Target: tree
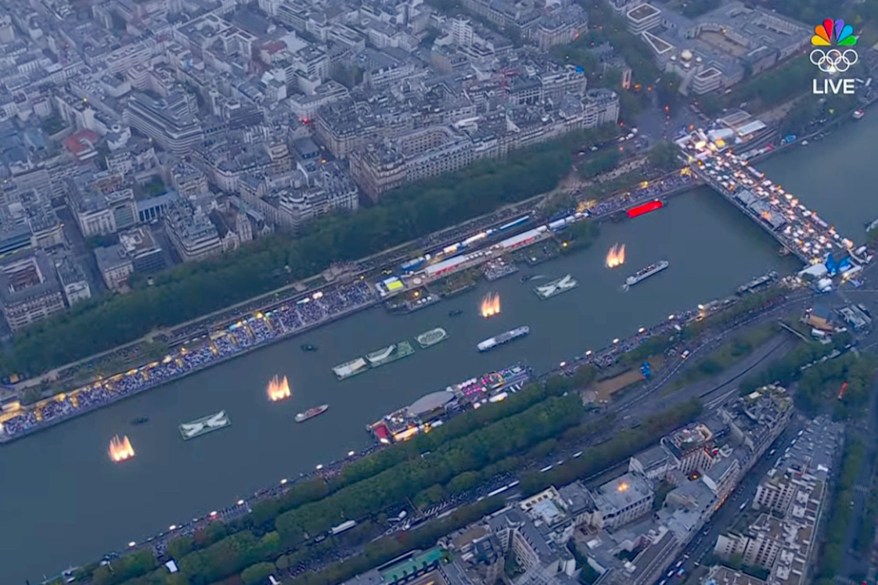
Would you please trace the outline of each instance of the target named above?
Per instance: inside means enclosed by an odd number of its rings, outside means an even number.
[[[261,585],[265,583],[267,579],[274,571],[276,567],[271,563],[258,563],[245,569],[241,574],[241,578],[245,585]]]
[[[678,158],[679,152],[675,145],[666,141],[662,141],[655,145],[649,152],[649,161],[652,166],[663,171],[671,171],[680,168],[681,164]]]
[[[586,388],[597,378],[597,369],[591,366],[583,366],[577,369],[572,379],[575,388],[582,389]]]
[[[578,168],[580,176],[586,179],[590,179],[615,169],[618,165],[621,159],[621,153],[615,149],[607,149],[587,158],[580,164]]]
[[[157,560],[149,550],[141,550],[115,560],[109,564],[98,567],[91,578],[94,585],[114,585],[122,583],[127,580],[141,576],[156,568]]]
[[[177,559],[181,558],[192,551],[194,549],[195,543],[194,539],[190,536],[186,535],[186,536],[177,537],[168,543],[168,553],[172,558]]]

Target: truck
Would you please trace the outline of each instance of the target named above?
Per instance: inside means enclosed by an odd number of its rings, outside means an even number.
[[[333,535],[337,535],[351,529],[352,528],[357,525],[357,522],[353,520],[349,520],[338,525],[332,528],[329,532]]]

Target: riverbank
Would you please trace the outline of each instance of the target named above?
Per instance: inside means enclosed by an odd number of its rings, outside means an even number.
[[[369,302],[339,313],[317,323],[313,323],[291,331],[286,332],[276,337],[267,339],[246,347],[237,352],[197,366],[172,378],[158,380],[152,384],[147,384],[131,392],[116,395],[104,402],[95,404],[57,417],[11,436],[0,431],[0,445],[4,445],[51,428],[57,425],[115,404],[123,400],[137,396],[149,390],[153,390],[168,383],[177,381],[211,368],[245,356],[255,351],[332,323],[378,305],[380,301],[375,299]],[[56,399],[50,398],[25,408],[35,409]]]
[[[324,320],[249,345],[231,355],[208,361],[178,375],[163,378],[151,384],[147,383],[133,391],[111,396],[106,400],[84,408],[80,408],[56,416],[44,423],[40,422],[11,436],[5,433],[0,433],[0,444],[5,444],[99,409],[116,403],[125,398],[137,395],[172,381],[181,379],[191,374],[248,354],[254,350],[262,348],[330,323],[364,309],[378,304],[380,300],[374,300],[353,310],[345,311]],[[598,221],[621,209],[625,209],[651,199],[662,198],[685,192],[692,188],[693,181],[686,179],[685,184],[672,186],[667,192],[641,187],[642,195],[632,198],[630,192],[620,194],[611,209],[607,209],[602,213],[582,215],[578,221]],[[432,279],[427,278],[417,286],[422,286],[434,281],[446,279],[465,270],[474,270],[498,256],[508,252],[505,250],[499,250],[494,253],[479,253],[451,273]],[[519,250],[539,244],[555,237],[555,232],[546,228],[530,241],[521,246]],[[269,305],[273,310],[294,304],[293,299],[283,301],[275,300]],[[51,398],[25,408],[24,413],[33,412],[42,406],[50,403],[57,398]],[[663,181],[671,179],[674,175],[666,175],[653,183],[661,185]],[[73,393],[88,388],[89,383],[72,391]],[[312,296],[324,291],[308,291]],[[601,204],[605,206],[611,201],[606,200]],[[219,331],[221,326],[214,327],[213,331]],[[398,293],[404,293],[409,289],[402,289]],[[545,259],[554,259],[557,255]],[[63,393],[56,396],[64,397]]]

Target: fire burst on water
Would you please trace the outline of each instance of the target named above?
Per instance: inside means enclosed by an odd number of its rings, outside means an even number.
[[[621,266],[625,263],[625,244],[614,244],[608,252],[605,261],[606,267],[612,269]]]
[[[498,294],[494,293],[488,293],[482,300],[480,307],[480,313],[482,317],[489,318],[500,314],[501,308],[500,298]]]
[[[109,457],[114,462],[121,462],[132,458],[135,456],[135,452],[129,438],[125,436],[120,437],[117,435],[111,439],[108,451]]]
[[[275,375],[269,382],[267,389],[267,393],[270,401],[275,402],[291,397],[291,392],[287,377],[285,375],[282,379]]]

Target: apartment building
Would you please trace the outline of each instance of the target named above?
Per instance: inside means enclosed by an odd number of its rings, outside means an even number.
[[[193,96],[176,88],[165,98],[157,98],[142,92],[134,92],[128,102],[123,118],[126,123],[146,136],[154,140],[165,149],[177,154],[186,154],[202,143],[204,135],[198,116],[197,105]]]
[[[49,257],[41,250],[31,251],[23,251],[5,257],[0,264],[0,302],[4,316],[11,330],[16,331],[32,323],[64,310],[64,297],[55,268]]]
[[[202,260],[221,253],[223,249],[216,226],[210,220],[207,213],[200,207],[194,207],[187,201],[176,199],[164,215],[166,231],[175,250],[184,262]]]

